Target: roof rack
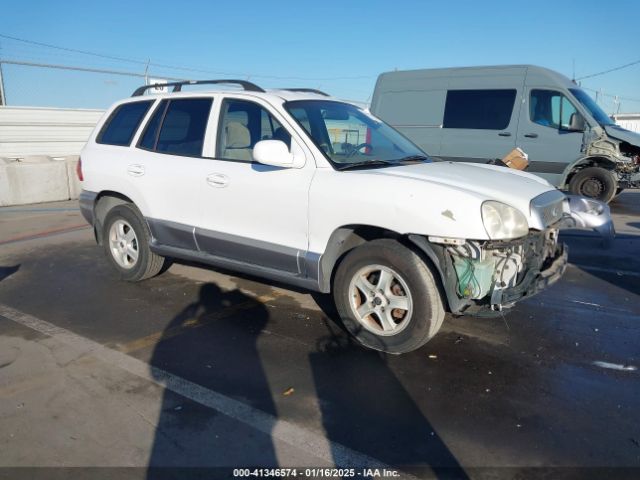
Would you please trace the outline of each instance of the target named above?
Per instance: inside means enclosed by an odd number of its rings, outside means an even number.
[[[236,84],[242,86],[245,91],[261,92],[265,92],[265,90],[253,83],[244,80],[222,79],[220,80],[191,80],[158,84],[159,83],[139,87],[133,92],[132,97],[141,96],[147,89],[158,87],[173,87],[172,92],[180,92],[183,85],[219,84]]]
[[[295,92],[314,93],[322,95],[328,97],[330,97],[330,95],[322,91],[316,89],[306,88],[283,88],[280,90],[283,90]]]

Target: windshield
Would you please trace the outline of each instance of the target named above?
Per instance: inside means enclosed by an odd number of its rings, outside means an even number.
[[[608,125],[616,125],[610,118],[597,104],[586,92],[581,89],[569,89],[570,91],[578,100],[590,113],[593,117],[601,126]]]
[[[397,164],[408,161],[429,161],[425,153],[394,129],[372,115],[352,105],[340,102],[320,100],[307,100],[303,101],[291,101],[284,104],[287,110],[305,130],[335,168],[339,169],[360,166],[372,168]]]

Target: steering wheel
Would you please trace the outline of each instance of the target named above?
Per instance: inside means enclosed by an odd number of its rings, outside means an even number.
[[[346,156],[346,158],[349,158],[356,154],[357,152],[363,148],[366,148],[373,149],[372,145],[368,143],[363,143],[356,145]]]

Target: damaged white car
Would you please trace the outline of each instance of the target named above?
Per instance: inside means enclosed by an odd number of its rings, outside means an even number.
[[[567,265],[567,250],[558,240],[559,227],[570,217],[570,204],[564,195],[540,177],[498,166],[433,161],[405,137],[369,113],[316,91],[294,89],[266,90],[246,81],[235,81],[243,88],[180,93],[185,82],[173,84],[174,93],[143,95],[146,86],[108,111],[85,146],[78,173],[84,183],[79,205],[112,265],[124,280],[139,281],[160,273],[166,258],[180,258],[229,269],[333,295],[343,323],[356,339],[368,347],[393,353],[408,352],[423,345],[438,332],[447,312],[461,314],[503,310],[547,287],[561,277]],[[582,206],[584,216],[593,214],[598,202]],[[205,81],[216,85],[231,81]]]

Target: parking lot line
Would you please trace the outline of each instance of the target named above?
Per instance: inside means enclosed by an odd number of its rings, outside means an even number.
[[[175,326],[162,331],[156,332],[148,335],[117,346],[118,350],[124,353],[129,353],[146,348],[154,346],[160,342],[179,335],[189,330],[209,324],[215,321],[227,318],[241,311],[255,308],[258,304],[262,304],[274,300],[283,294],[275,291],[271,293],[259,296],[237,304],[229,306],[221,310],[209,313],[198,318],[191,318],[187,319],[180,325]]]
[[[105,363],[123,370],[209,408],[214,409],[229,417],[320,459],[339,466],[395,469],[376,459],[338,443],[330,441],[323,435],[290,422],[276,417],[237,400],[146,363],[122,352],[111,349],[94,341],[76,334],[68,330],[31,315],[19,311],[0,303],[0,315],[12,321],[52,338],[84,355],[90,355]],[[415,478],[403,473],[402,478]]]
[[[88,224],[84,223],[84,224],[75,225],[67,227],[46,230],[41,232],[25,235],[14,237],[0,242],[0,245],[4,245],[24,241],[42,238],[54,235],[62,234],[90,228]]]

